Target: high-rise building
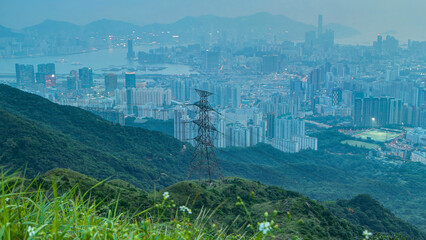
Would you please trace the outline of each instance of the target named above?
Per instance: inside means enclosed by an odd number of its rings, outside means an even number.
[[[385,40],[384,40],[382,44],[382,48],[384,52],[393,53],[394,53],[398,50],[399,46],[399,41],[394,37],[387,35]]]
[[[56,84],[56,77],[53,73],[52,75],[45,75],[45,87],[54,87]]]
[[[136,76],[135,72],[126,72],[125,75],[125,87],[128,88],[136,88]]]
[[[135,57],[135,53],[133,49],[133,42],[130,38],[127,42],[128,51],[127,54],[127,59],[134,59]]]
[[[250,140],[250,146],[253,146],[261,142],[263,142],[263,131],[262,127],[257,125],[255,126],[251,125],[253,126],[249,126],[249,130]]]
[[[76,90],[77,88],[77,78],[74,76],[67,76],[67,89],[70,90]]]
[[[292,136],[292,139],[290,140],[297,142],[299,146],[300,150],[306,150],[310,149],[316,151],[318,150],[318,139],[313,137],[305,136]]]
[[[231,96],[232,102],[232,106],[235,108],[239,108],[239,107],[241,103],[241,90],[240,86],[236,85],[237,86],[232,87],[232,92]]]
[[[16,80],[19,85],[26,84],[30,84],[34,83],[34,67],[33,65],[15,64],[16,76]]]
[[[353,92],[348,90],[343,90],[342,93],[342,98],[343,104],[349,107],[352,106],[353,102]]]
[[[172,97],[178,101],[183,101],[187,100],[186,89],[186,83],[188,82],[178,79],[176,79],[172,81],[172,87],[171,85],[172,93]]]
[[[46,64],[38,64],[38,71],[36,75],[37,84],[38,83],[44,83],[45,85],[45,87],[52,87],[57,84],[56,83],[55,68],[55,64],[53,63],[50,63]]]
[[[279,66],[278,55],[266,55],[262,57],[262,72],[267,74],[272,73],[277,73],[279,70]]]
[[[38,64],[38,71],[39,73],[43,73],[49,75],[55,74],[55,64],[53,63],[49,63],[47,64]]]
[[[378,127],[388,125],[402,124],[403,120],[403,104],[402,100],[398,99],[390,98],[375,98],[372,97],[368,98],[356,98],[354,102],[353,117],[354,124],[357,126],[372,127]],[[410,109],[406,109],[406,113],[409,113],[408,110]],[[412,114],[416,114],[416,112],[410,112]],[[407,116],[405,116],[407,120]]]
[[[81,87],[84,88],[89,88],[93,87],[93,73],[92,68],[84,67],[86,68],[83,68],[79,69],[79,80],[81,83]]]
[[[226,139],[225,135],[226,129],[226,125],[225,120],[223,116],[219,116],[218,120],[217,121],[217,129],[219,133],[215,139],[215,146],[219,148],[225,148],[226,146]]]
[[[300,147],[298,142],[290,140],[275,138],[277,139],[273,139],[272,144],[273,147],[283,152],[290,153],[296,153],[300,151]]]
[[[416,91],[417,99],[415,102],[415,106],[420,107],[426,107],[426,87],[417,87]]]
[[[114,91],[117,87],[117,75],[113,73],[108,73],[110,74],[105,75],[105,91],[109,92]]]
[[[203,55],[204,59],[204,70],[208,72],[218,72],[220,68],[220,57],[221,55],[219,51],[212,51],[206,50]]]
[[[174,110],[174,137],[182,141],[185,141],[185,133],[186,129],[185,126],[186,126],[184,121],[183,120],[186,115],[186,110],[182,108],[178,108]]]
[[[334,106],[339,105],[342,101],[342,89],[340,88],[334,88],[332,91],[332,103]]]
[[[236,123],[232,124],[228,124],[226,133],[228,134],[228,138],[226,140],[226,144],[227,146],[246,147],[250,146],[250,134],[248,128],[243,125],[239,123]]]
[[[321,39],[320,37],[319,41],[324,48],[329,48],[333,46],[334,44],[334,31],[328,29],[323,33],[321,35]]]
[[[382,50],[382,36],[379,34],[378,33],[377,40],[378,41],[373,42],[373,46],[374,48],[377,52],[381,52]]]
[[[67,89],[70,90],[76,90],[80,89],[78,79],[78,72],[76,70],[72,70],[71,72],[70,70],[70,74],[71,75],[67,76]]]
[[[194,145],[195,143],[194,138],[195,138],[197,134],[195,125],[191,120],[187,114],[187,110],[181,107],[179,107],[174,110],[174,137],[180,140],[180,141],[192,143],[190,144]]]
[[[53,63],[50,63],[46,64],[38,64],[37,68],[38,70],[38,72],[36,74],[36,82],[45,84],[46,86],[51,84],[52,75],[54,75],[56,74],[55,69],[55,64]],[[46,82],[46,77],[47,75],[48,82]],[[56,79],[55,80],[56,82]]]
[[[320,37],[323,32],[323,17],[324,16],[320,15],[318,17],[318,27],[317,34],[318,32],[318,37]]]
[[[302,82],[298,79],[290,79],[290,94],[295,96],[298,97],[303,97],[303,93]]]
[[[389,124],[393,125],[402,123],[402,109],[403,103],[402,105],[402,100],[398,99],[390,99],[389,108]]]
[[[321,76],[321,70],[320,68],[317,68],[313,69],[309,76],[308,81],[308,89],[309,89],[308,93],[308,97],[311,99],[314,97],[317,92],[318,91],[320,90]]]
[[[310,31],[305,33],[305,47],[308,48],[312,48],[316,43],[316,32],[314,31]]]
[[[275,125],[276,117],[274,113],[272,112],[271,112],[267,114],[266,136],[266,137],[271,139],[275,137]]]
[[[275,138],[278,138],[290,140],[293,136],[305,136],[305,123],[304,121],[300,119],[296,119],[292,117],[280,117],[275,120]]]
[[[162,106],[165,104],[169,104],[171,100],[167,99],[169,94],[170,94],[170,91],[166,91],[162,88],[128,88],[126,94],[130,94],[129,100],[133,106],[148,105]]]

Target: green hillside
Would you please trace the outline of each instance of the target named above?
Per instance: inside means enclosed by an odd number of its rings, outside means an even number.
[[[265,212],[270,213],[270,220],[274,212],[278,211],[273,221],[280,226],[273,232],[276,237],[287,239],[296,236],[306,239],[360,239],[361,233],[365,228],[373,232],[388,234],[397,232],[412,239],[426,239],[426,235],[410,225],[396,217],[376,201],[367,195],[360,195],[350,200],[331,202],[324,205],[298,193],[239,178],[226,178],[222,181],[216,181],[212,183],[201,183],[197,181],[186,181],[175,184],[159,192],[148,194],[142,190],[130,184],[120,180],[113,180],[101,182],[71,170],[63,169],[54,169],[38,177],[33,184],[47,190],[51,189],[52,183],[55,182],[60,192],[66,192],[74,186],[78,185],[78,192],[83,193],[88,192],[91,199],[102,202],[100,210],[108,206],[113,209],[116,205],[114,201],[118,199],[119,212],[139,212],[146,209],[161,200],[163,193],[167,191],[176,206],[188,206],[196,217],[202,211],[208,210],[214,213],[208,223],[220,226],[231,226],[228,231],[236,234],[242,231],[248,231],[246,227],[252,217],[253,222],[263,221]],[[250,219],[241,206],[237,206],[238,196],[251,211]]]
[[[86,111],[74,107],[60,106],[38,96],[20,91],[5,85],[0,85],[0,152],[0,165],[14,169],[24,168],[30,178],[56,168],[67,168],[87,175],[95,179],[120,179],[145,190],[160,189],[171,185],[184,179],[188,162],[192,154],[191,147],[184,148],[182,143],[167,135],[139,128],[116,126]],[[302,193],[314,199],[321,200],[349,199],[359,194],[366,193],[377,199],[398,216],[425,230],[426,183],[424,181],[425,166],[417,163],[407,163],[396,166],[374,160],[365,159],[365,152],[339,143],[347,138],[335,132],[321,133],[329,138],[319,135],[320,145],[325,151],[286,154],[262,144],[249,148],[231,148],[218,151],[219,161],[226,176],[236,176],[254,180],[267,184],[274,185]]]
[[[339,200],[333,203],[327,204],[326,205],[335,215],[345,219],[354,224],[364,226],[368,226],[373,232],[386,232],[403,233],[407,236],[410,236],[414,239],[425,239],[426,234],[415,229],[409,224],[398,218],[387,209],[386,209],[377,201],[366,194],[362,194],[355,197],[355,198],[348,200]]]
[[[110,155],[88,147],[66,136],[30,121],[16,116],[0,108],[0,161],[1,165],[6,166],[12,169],[25,168],[27,176],[35,176],[38,174],[43,173],[51,169],[61,167],[66,168],[70,168],[83,173],[95,175],[101,178],[107,178],[117,165],[114,157]]]
[[[254,222],[263,220],[265,211],[272,215],[274,210],[278,211],[275,221],[280,227],[276,233],[282,239],[287,239],[293,236],[303,237],[303,239],[355,239],[361,236],[362,227],[353,225],[344,220],[333,215],[330,211],[320,204],[300,194],[282,189],[277,187],[267,186],[259,183],[238,178],[228,178],[221,182],[215,182],[213,186],[196,182],[181,182],[165,189],[179,206],[189,201],[191,208],[196,209],[203,207],[213,209],[218,205],[222,204],[216,213],[216,221],[236,229],[243,228],[250,223],[242,207],[236,207],[237,197],[241,197],[242,201],[248,206],[253,202],[251,216]],[[252,190],[254,194],[253,201],[251,194]],[[291,213],[289,217],[287,212]]]
[[[129,183],[122,180],[116,179],[101,181],[91,178],[83,174],[67,169],[55,168],[36,178],[35,182],[32,183],[33,187],[41,186],[44,189],[51,190],[53,183],[55,183],[59,192],[63,193],[68,191],[77,185],[77,191],[82,194],[89,192],[88,198],[89,197],[103,203],[102,206],[106,207],[109,205],[116,206],[115,201],[117,201],[118,210],[124,212],[124,211],[133,212],[140,211],[149,207],[148,193],[137,187]]]
[[[0,85],[0,105],[2,122],[0,126],[1,152],[0,164],[5,165],[10,165],[15,168],[22,167],[28,164],[28,175],[33,176],[39,173],[43,173],[56,167],[63,167],[72,169],[98,179],[110,177],[124,180],[144,189],[151,189],[155,186],[160,187],[165,187],[184,179],[186,167],[192,154],[190,151],[186,151],[181,142],[164,134],[147,130],[141,128],[125,127],[114,125],[89,112],[78,108],[58,105],[40,97],[5,85]]]

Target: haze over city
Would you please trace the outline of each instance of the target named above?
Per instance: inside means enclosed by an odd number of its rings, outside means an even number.
[[[374,39],[373,35],[391,33],[405,42],[409,39],[418,40],[426,38],[426,30],[424,26],[426,19],[424,12],[426,8],[426,0],[377,0],[373,1],[369,0],[285,0],[217,0],[213,1],[203,0],[161,0],[157,1],[147,0],[126,0],[122,1],[108,0],[83,0],[67,1],[45,0],[32,1],[24,0],[0,1],[0,25],[17,29],[30,26],[41,22],[47,19],[66,21],[77,24],[84,24],[105,18],[126,21],[135,24],[142,25],[156,23],[171,23],[187,16],[197,16],[208,15],[228,17],[246,16],[260,12],[268,12],[274,14],[284,15],[294,20],[309,24],[316,24],[317,14],[324,14],[327,23],[339,23],[356,29],[361,32],[361,36],[356,39],[361,42]]]
[[[55,239],[159,239],[258,240],[262,239],[369,240],[426,240],[426,0],[364,0],[106,0],[13,0],[0,3],[0,239],[10,240]]]

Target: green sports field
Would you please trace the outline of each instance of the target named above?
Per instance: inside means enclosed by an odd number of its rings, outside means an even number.
[[[362,133],[355,135],[353,136],[355,137],[363,139],[370,139],[374,141],[380,142],[384,142],[389,141],[403,134],[401,133],[391,131],[387,131],[378,129],[373,129],[375,130],[368,130]]]

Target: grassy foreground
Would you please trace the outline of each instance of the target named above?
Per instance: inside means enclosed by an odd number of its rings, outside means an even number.
[[[265,212],[261,219],[255,219],[251,214],[253,205],[244,202],[241,198],[237,197],[235,207],[243,209],[248,223],[242,226],[232,225],[221,226],[213,223],[212,219],[220,207],[220,205],[214,210],[200,209],[197,214],[193,214],[192,210],[185,205],[177,206],[167,191],[160,194],[154,192],[154,202],[151,207],[137,213],[119,212],[117,207],[120,196],[118,195],[115,200],[107,203],[92,198],[90,190],[97,187],[101,182],[85,193],[80,192],[77,184],[67,191],[59,190],[54,180],[50,189],[46,190],[40,186],[35,186],[35,181],[24,180],[18,173],[10,174],[2,172],[0,176],[1,195],[0,200],[0,239],[10,240],[15,239],[275,239],[274,231],[285,226],[279,226],[273,222],[277,212],[269,214]],[[378,235],[373,235],[366,231],[358,239],[402,239],[397,237],[385,237]],[[293,236],[288,239],[304,239],[297,236]]]

